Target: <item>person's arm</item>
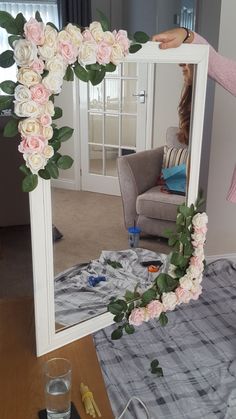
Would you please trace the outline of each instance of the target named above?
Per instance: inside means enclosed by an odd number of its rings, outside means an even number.
[[[185,43],[204,44],[209,45],[209,60],[208,75],[228,91],[236,97],[236,62],[232,60],[222,56],[202,37],[198,34],[194,32],[190,31],[190,36],[186,39]],[[171,48],[180,46],[183,42],[186,36],[186,30],[183,28],[176,28],[153,36],[152,39],[154,41],[160,42],[160,48],[163,49]]]

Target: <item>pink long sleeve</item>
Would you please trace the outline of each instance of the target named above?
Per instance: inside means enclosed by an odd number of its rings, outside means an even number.
[[[208,75],[228,91],[236,97],[236,61],[227,58],[222,56],[217,52],[215,50],[205,39],[198,34],[194,32],[194,38],[193,43],[198,44],[208,44],[210,48],[209,51],[209,60]]]

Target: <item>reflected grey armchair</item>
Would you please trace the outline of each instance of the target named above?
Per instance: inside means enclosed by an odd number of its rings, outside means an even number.
[[[138,227],[140,227],[142,232],[156,236],[165,237],[164,232],[166,228],[175,228],[175,224],[178,206],[185,201],[185,197],[179,195],[163,193],[157,185],[157,179],[161,172],[164,152],[164,147],[157,148],[120,157],[117,159],[118,172],[118,176],[120,184],[121,195],[123,203],[124,219],[126,228],[133,226],[135,222]]]

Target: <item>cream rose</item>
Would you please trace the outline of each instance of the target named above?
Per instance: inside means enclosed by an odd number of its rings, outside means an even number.
[[[71,38],[71,42],[74,43],[72,44],[78,48],[82,44],[83,40],[83,36],[82,36],[80,28],[70,23],[65,27],[65,31],[68,32]]]
[[[192,276],[187,274],[185,275],[181,278],[180,277],[179,283],[181,288],[183,288],[183,289],[188,291],[191,290],[192,286],[193,286],[193,282],[191,277]]]
[[[42,133],[43,137],[47,140],[50,140],[53,136],[53,128],[50,126],[44,126],[42,129]]]
[[[89,29],[92,35],[96,42],[98,42],[102,41],[104,34],[102,27],[100,22],[95,22],[97,21],[90,23]]]
[[[47,160],[44,156],[37,152],[30,154],[24,154],[23,156],[26,161],[26,166],[30,169],[33,174],[37,174],[39,170],[44,169],[45,166],[47,162]]]
[[[57,38],[57,42],[66,41],[71,41],[71,36],[69,32],[65,30],[62,30],[58,33]]]
[[[78,62],[83,65],[87,65],[96,63],[97,46],[96,43],[88,41],[85,41],[81,46],[79,49],[78,56]]]
[[[55,72],[60,73],[64,75],[64,74],[66,70],[66,66],[62,56],[59,54],[58,54],[46,62],[46,69],[50,72]]]
[[[14,59],[17,65],[21,67],[29,67],[37,57],[37,49],[36,45],[32,43],[32,42],[25,39],[21,39],[17,41],[14,41],[13,45],[14,49]]]
[[[41,124],[39,123],[37,119],[33,118],[28,118],[19,122],[18,129],[22,136],[26,137],[30,135],[31,136],[36,136],[41,134],[42,130]]]
[[[171,310],[169,311],[171,311],[175,309],[177,302],[177,297],[175,293],[173,292],[169,292],[167,293],[163,293],[162,297],[163,311]]]
[[[48,101],[43,107],[43,113],[48,114],[51,116],[54,116],[55,112],[54,107],[54,105],[52,101]]]
[[[16,101],[14,107],[14,111],[16,115],[22,118],[23,117],[31,117],[36,118],[40,115],[41,109],[39,105],[32,100],[24,102],[20,102]]]
[[[103,41],[107,43],[108,45],[112,46],[115,42],[115,38],[113,33],[109,31],[105,31],[103,34]]]
[[[63,73],[59,72],[49,72],[49,74],[44,78],[43,78],[42,82],[45,87],[53,93],[56,94],[61,92],[61,88],[63,83]]]
[[[198,277],[203,271],[204,267],[203,262],[200,267],[198,266],[191,265],[187,268],[186,273],[187,274],[189,274],[193,279]]]
[[[44,44],[48,46],[49,47],[56,47],[58,34],[57,30],[52,27],[53,26],[48,25],[47,24],[45,28],[44,35],[45,39]]]
[[[23,85],[20,84],[16,86],[14,94],[16,100],[22,102],[26,101],[30,101],[31,99],[31,92],[29,88]]]
[[[50,159],[54,154],[54,150],[52,146],[48,145],[46,146],[45,146],[43,150],[43,155],[46,157],[44,158]]]
[[[118,43],[114,43],[112,47],[110,60],[114,65],[118,65],[121,61],[123,59],[124,55],[121,45]]]
[[[203,213],[199,213],[193,216],[192,221],[193,226],[197,228],[197,229],[201,229],[201,228],[205,227],[208,222],[208,217],[206,213],[204,211]]]
[[[28,87],[30,87],[40,83],[41,79],[42,79],[40,75],[34,71],[30,69],[26,68],[20,68],[17,73],[17,78],[18,82]]]
[[[44,46],[38,48],[40,56],[44,61],[46,61],[52,58],[56,55],[57,49],[56,50],[56,45],[52,46],[50,46],[46,44],[42,45]]]

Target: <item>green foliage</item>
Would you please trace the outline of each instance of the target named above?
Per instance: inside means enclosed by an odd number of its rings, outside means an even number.
[[[142,303],[144,303],[146,305],[150,302],[156,298],[156,296],[157,292],[152,288],[149,289],[143,293],[141,299]]]
[[[58,168],[61,169],[65,170],[70,168],[71,167],[73,163],[73,159],[69,156],[67,155],[63,155],[65,156],[62,156],[58,159],[56,163]]]
[[[46,180],[49,180],[51,178],[50,174],[47,169],[41,169],[40,171],[39,169],[38,175],[42,178]]]
[[[159,367],[159,361],[156,359],[152,361],[150,365],[151,368],[150,369],[152,374],[156,374],[158,378],[163,376],[163,372],[162,368]]]
[[[111,259],[106,259],[106,263],[111,266],[115,269],[122,268],[122,264],[121,266],[120,262],[114,261],[109,260]]]
[[[0,83],[0,88],[3,92],[8,94],[9,95],[13,95],[15,90],[16,84],[16,83],[11,80],[7,80]]]
[[[169,275],[165,273],[161,273],[156,279],[156,284],[161,294],[165,292],[166,293],[174,290],[178,285],[178,280]]]
[[[109,31],[110,29],[110,24],[108,19],[105,14],[98,9],[96,10],[99,16],[99,18],[103,31]]]
[[[50,159],[47,164],[46,166],[46,170],[47,170],[51,177],[52,178],[57,179],[59,175],[59,170],[56,163],[51,159]]]
[[[117,340],[121,338],[123,334],[123,329],[120,325],[117,329],[112,332],[111,337],[112,340]]]
[[[15,40],[16,41],[22,38],[20,37],[22,36],[12,35],[8,37],[8,42],[12,49],[13,48],[13,44]]]
[[[7,123],[4,128],[3,135],[8,138],[16,136],[18,133],[18,120],[11,118]]]
[[[100,66],[102,67],[98,70],[88,70],[89,78],[90,81],[93,86],[95,86],[101,83],[105,76],[106,72],[105,68],[104,66]]]
[[[110,64],[106,64],[105,69],[106,72],[114,72],[116,69],[116,65],[112,64],[114,63],[108,63]]]
[[[162,327],[166,326],[168,322],[168,318],[166,314],[162,312],[159,317],[159,321]]]
[[[51,27],[57,31],[58,31],[58,28],[51,22],[47,22],[47,25],[51,26]]]
[[[77,78],[81,80],[81,81],[88,82],[89,80],[89,75],[88,71],[84,68],[78,63],[77,62],[73,68],[75,74]]]
[[[0,67],[5,68],[11,67],[15,62],[14,58],[14,54],[13,51],[9,50],[7,50],[0,54]]]
[[[35,16],[35,18],[38,22],[42,22],[42,19],[40,14],[39,11],[36,11]]]
[[[3,95],[5,96],[0,96],[0,112],[1,110],[10,109],[12,107],[13,101],[13,96],[9,96]]]
[[[131,325],[128,323],[126,323],[124,327],[124,329],[127,334],[131,334],[135,333],[135,329],[133,325]]]
[[[67,126],[63,126],[65,127],[62,127],[58,130],[57,139],[61,141],[61,142],[65,142],[66,141],[73,135],[74,129],[71,128]]]
[[[35,174],[29,174],[23,179],[22,184],[22,188],[23,192],[30,192],[34,190],[37,187],[38,183],[38,176]]]
[[[31,174],[31,172],[29,168],[24,164],[22,164],[19,168],[20,171],[26,176],[30,174]]]
[[[145,43],[149,41],[150,39],[150,38],[146,33],[141,31],[137,31],[133,36],[134,40],[138,43]]]
[[[66,70],[66,72],[64,76],[64,80],[69,81],[73,81],[74,79],[74,73],[72,68],[70,67],[72,66],[68,66]]]
[[[20,34],[19,31],[18,27],[17,27],[15,19],[7,12],[3,11],[0,11],[0,27],[4,28],[9,34],[19,35]]]
[[[143,46],[137,43],[133,44],[131,44],[130,48],[129,46],[129,51],[131,54],[135,53],[141,49],[142,47]]]
[[[51,118],[54,120],[58,119],[62,117],[63,113],[62,109],[59,107],[55,107],[54,109],[55,113],[53,117]]]
[[[17,14],[17,15],[15,19],[15,23],[18,30],[18,34],[23,35],[24,31],[24,24],[26,23],[26,19],[24,17],[22,13],[21,13]]]
[[[126,311],[127,307],[127,305],[125,301],[123,300],[117,300],[110,302],[108,305],[108,311],[115,315],[116,316],[120,314],[125,311]]]
[[[122,321],[124,317],[124,313],[120,313],[116,315],[113,320],[118,323]]]

